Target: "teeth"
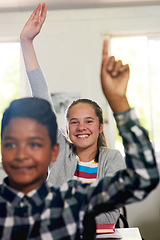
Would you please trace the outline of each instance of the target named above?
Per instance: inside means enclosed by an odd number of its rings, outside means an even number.
[[[88,135],[78,135],[78,138],[84,138],[88,137]]]

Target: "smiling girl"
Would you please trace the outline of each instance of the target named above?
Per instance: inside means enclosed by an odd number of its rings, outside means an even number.
[[[53,185],[58,185],[58,186],[71,179],[75,179],[83,181],[85,183],[90,183],[101,177],[114,175],[119,170],[125,168],[125,163],[119,151],[107,147],[103,131],[103,121],[102,110],[95,101],[87,99],[78,99],[69,106],[66,113],[67,133],[70,140],[69,142],[66,137],[59,129],[58,134],[58,141],[60,145],[60,151],[56,162],[50,166],[50,172],[47,180]],[[33,12],[23,29],[20,37],[23,55],[26,68],[32,91],[33,96],[46,99],[52,103],[48,89],[48,87],[41,70],[34,50],[33,40],[40,31],[46,17],[47,8],[44,3],[41,11],[41,4],[36,8]],[[119,210],[117,210],[105,213],[100,215],[96,218],[97,222],[107,222],[116,223],[119,216]],[[107,48],[106,44],[104,47]]]

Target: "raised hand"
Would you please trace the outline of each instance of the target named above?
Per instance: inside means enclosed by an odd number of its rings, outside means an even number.
[[[130,108],[126,97],[126,91],[129,78],[129,68],[128,64],[124,65],[123,65],[121,60],[117,61],[116,61],[114,56],[109,57],[108,54],[108,41],[104,39],[103,48],[102,58],[101,75],[101,83],[103,92],[111,107],[114,112],[119,112],[128,110]]]
[[[24,27],[21,33],[20,38],[22,50],[23,55],[26,68],[27,71],[30,71],[38,68],[39,66],[39,65],[34,48],[33,44],[33,40],[39,33],[46,18],[47,11],[47,7],[45,3],[42,4],[42,10],[41,8],[41,4],[38,4],[38,6],[33,12],[28,20],[24,26]]]
[[[20,36],[21,40],[24,39],[33,41],[33,40],[38,33],[39,35],[39,33],[46,18],[47,11],[47,7],[45,3],[42,4],[42,10],[41,8],[41,4],[38,4],[37,8],[35,9],[26,23],[22,31]]]

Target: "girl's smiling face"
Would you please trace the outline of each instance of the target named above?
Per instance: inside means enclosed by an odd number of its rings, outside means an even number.
[[[72,106],[70,110],[69,109],[68,124],[68,133],[69,137],[72,142],[76,147],[76,152],[80,151],[84,149],[90,148],[92,148],[94,152],[97,148],[97,142],[99,134],[103,131],[103,124],[99,124],[99,119],[96,114],[94,109],[90,104],[86,103],[79,103],[73,106]]]
[[[1,146],[2,156],[2,160],[3,166],[9,177],[9,185],[15,189],[22,192],[26,193],[30,191],[39,187],[46,179],[47,174],[49,165],[51,161],[55,162],[58,154],[59,148],[58,144],[52,147],[47,127],[39,123],[35,120],[28,118],[13,118],[4,129]]]

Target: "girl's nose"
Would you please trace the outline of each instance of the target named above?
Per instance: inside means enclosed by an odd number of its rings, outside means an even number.
[[[79,123],[77,127],[77,129],[81,131],[86,129],[86,127],[84,123]]]

